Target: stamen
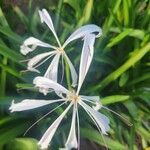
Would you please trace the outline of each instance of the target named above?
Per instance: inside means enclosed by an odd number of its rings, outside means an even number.
[[[27,129],[23,136],[25,136],[32,127],[36,125],[36,124],[47,116],[58,108],[62,106],[62,105],[66,103],[67,102],[64,102],[62,103],[50,111],[44,115],[34,123]]]
[[[45,59],[35,66],[32,68],[37,68],[38,67],[48,60],[50,58],[56,54],[54,53],[52,54]]]
[[[84,109],[90,117],[95,124],[101,136],[104,143],[104,145],[106,148],[106,150],[108,150],[108,145],[107,147],[106,141],[103,135],[99,126],[96,121],[90,113],[85,109]]]
[[[21,74],[24,73],[31,71],[27,69],[25,70],[20,71]]]
[[[104,106],[102,106],[102,107],[115,114],[121,118],[128,126],[132,126],[133,124],[129,122],[129,120],[123,116],[112,110]]]

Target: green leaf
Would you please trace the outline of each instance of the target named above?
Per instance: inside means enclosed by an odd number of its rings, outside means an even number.
[[[5,26],[0,26],[0,32],[7,36],[7,37],[20,44],[21,42],[22,44],[23,38],[11,30],[9,27]]]
[[[146,138],[146,140],[149,140],[150,138],[150,132],[149,132],[146,130],[141,126],[139,126],[138,128],[137,126],[137,130],[136,128],[137,132],[138,132]]]
[[[95,59],[97,62],[108,64],[112,66],[115,66],[115,61],[114,63],[113,59],[108,56],[104,55],[98,57],[97,55]]]
[[[131,57],[120,67],[116,70],[110,74],[105,78],[96,86],[92,87],[92,90],[95,90],[99,89],[99,90],[103,88],[109,84],[111,82],[115,80],[127,70],[131,67],[146,55],[150,50],[150,43],[149,43],[140,49],[133,52]]]
[[[78,22],[78,25],[76,26],[80,26],[86,23],[90,20],[91,15],[93,6],[93,0],[87,0],[86,3],[86,5],[85,6],[82,14],[83,14]]]
[[[0,24],[3,26],[9,26],[7,21],[4,15],[1,7],[0,8]]]
[[[128,83],[127,82],[127,86],[129,86],[134,85],[146,80],[150,79],[150,73],[145,73],[147,72],[143,73],[143,75],[140,75],[142,76],[135,78],[137,79],[134,79]]]
[[[16,118],[8,116],[9,117],[4,117],[0,118],[0,126],[9,122],[13,120],[13,119],[17,119]]]
[[[84,128],[85,129],[81,129],[81,133],[82,137],[83,137],[100,145],[106,146],[105,145],[105,143],[101,135],[98,131],[92,129],[88,129]],[[116,140],[111,139],[105,136],[104,138],[106,142],[107,147],[111,149],[112,150],[125,150],[125,146],[120,143]]]
[[[20,118],[19,120],[16,118],[15,120],[14,118],[12,119],[9,120],[9,119],[5,121],[4,120],[2,125],[1,123],[0,134],[0,142],[1,140],[0,145],[0,147],[4,144],[11,140],[15,137],[23,133],[25,129],[27,126],[28,122],[26,120],[22,120],[22,122]],[[19,124],[18,122],[20,120]]]
[[[120,0],[118,0],[114,3],[112,3],[113,7],[112,5],[112,9],[111,7],[113,13],[111,13],[109,17],[107,17],[105,22],[104,25],[104,30],[107,32],[112,24],[114,20],[114,14],[116,14],[120,6],[122,1]]]
[[[128,95],[110,95],[112,96],[109,96],[105,97],[100,99],[102,100],[100,100],[103,105],[111,104],[119,102],[122,102],[127,100],[131,97]]]
[[[20,54],[19,54],[15,51],[7,47],[7,46],[0,43],[0,54],[4,56],[17,63],[20,64],[20,62],[18,61],[23,60],[23,56]]]
[[[131,29],[127,29],[123,31],[118,35],[119,36],[113,37],[112,38],[108,44],[107,44],[106,48],[110,48],[115,45],[117,44],[126,37],[128,36],[131,31]]]
[[[149,105],[150,105],[150,100],[149,102],[150,98],[150,91],[149,87],[145,87],[141,88],[143,87],[140,88],[135,90],[133,93],[136,97],[138,97],[144,101]]]
[[[27,26],[29,23],[29,21],[27,17],[18,6],[13,7],[14,10],[22,22],[23,24]]]
[[[123,104],[125,105],[129,112],[136,121],[138,118],[138,109],[134,102],[132,101],[127,101]]]
[[[123,35],[121,34],[123,37],[121,37],[122,39],[127,36],[129,36],[140,39],[140,40],[144,40],[142,39],[144,38],[146,34],[144,30],[131,28],[123,28],[121,31],[120,29],[115,27],[111,27],[110,30],[112,32],[118,33],[122,33],[123,31]],[[129,33],[127,35],[124,33]]]
[[[63,0],[65,1],[63,2],[68,4],[75,10],[77,19],[79,19],[79,18],[81,14],[82,10],[80,6],[81,1],[79,0]]]
[[[21,76],[20,72],[19,72],[12,68],[6,65],[4,65],[0,63],[0,67],[6,71],[7,72],[16,77],[21,78]]]
[[[124,1],[123,2],[123,9],[124,21],[124,25],[127,26],[129,25],[129,11],[128,7],[129,9],[128,5],[128,1],[126,0]]]
[[[24,83],[26,84],[22,83],[17,83],[16,86],[17,88],[22,89],[27,89],[36,90],[37,92],[37,90],[34,86],[33,84],[28,84]]]
[[[129,76],[128,72],[126,72],[122,74],[119,81],[119,86],[122,87],[127,83]]]
[[[5,94],[6,84],[6,80],[7,74],[5,70],[3,69],[2,69],[1,74],[0,78],[1,76],[0,81],[0,90],[1,88],[0,92],[0,96],[4,96]],[[5,64],[3,65],[7,65],[8,60],[6,59],[8,58],[4,57],[2,62],[3,64],[1,65]]]
[[[5,148],[8,150],[38,150],[39,148],[37,143],[38,141],[32,138],[17,138],[11,141],[7,144],[5,144]]]

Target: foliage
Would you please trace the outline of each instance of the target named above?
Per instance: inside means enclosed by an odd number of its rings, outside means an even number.
[[[20,61],[26,59],[19,53],[19,47],[25,38],[31,36],[41,39],[53,42],[52,36],[47,28],[41,25],[38,15],[38,9],[44,7],[50,12],[52,17],[55,22],[55,27],[62,42],[68,34],[76,28],[84,24],[93,23],[103,28],[103,37],[96,40],[94,59],[82,90],[83,93],[88,93],[88,95],[100,95],[102,103],[129,119],[133,126],[126,125],[120,118],[109,112],[104,111],[109,117],[111,121],[111,130],[108,136],[105,137],[108,148],[114,150],[120,149],[133,150],[142,149],[148,147],[150,136],[148,123],[150,111],[149,107],[150,105],[150,57],[150,2],[147,0],[94,0],[67,0],[51,1],[45,0],[43,3],[39,1],[35,3],[31,1],[23,1],[24,5],[21,5],[18,0],[14,3],[6,3],[6,1],[1,1],[0,14],[0,142],[0,149],[11,149],[11,143],[16,146],[16,149],[23,150],[24,145],[28,147],[30,144],[30,149],[38,149],[35,145],[36,140],[26,138],[31,137],[38,139],[49,125],[51,121],[55,119],[55,113],[39,123],[23,137],[23,134],[31,124],[35,122],[40,116],[49,110],[41,110],[37,112],[33,111],[16,114],[10,114],[8,108],[12,100],[18,101],[28,97],[42,97],[33,88],[30,84],[33,77],[37,75],[32,73],[21,73],[20,70],[25,70],[25,65]],[[96,130],[90,129],[92,132],[88,133],[91,126],[90,119],[85,124],[80,117],[81,127],[81,137],[97,143],[98,147],[105,146],[103,140]],[[59,133],[57,134],[52,146],[55,150],[57,147],[57,143],[64,143],[67,129],[63,130],[69,125],[64,121]],[[70,57],[74,62],[74,64],[78,64],[81,45],[77,44],[75,49],[66,49]],[[60,108],[57,113],[61,112]],[[67,79],[70,77],[68,73]],[[66,66],[66,73],[68,71]]]

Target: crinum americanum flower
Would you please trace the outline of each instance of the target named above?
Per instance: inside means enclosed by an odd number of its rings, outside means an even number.
[[[45,9],[43,9],[39,11],[39,13],[41,20],[42,23],[46,23],[49,28],[52,32],[58,44],[58,46],[54,46],[50,44],[40,41],[40,40],[33,37],[30,37],[24,41],[23,45],[20,46],[21,50],[20,50],[23,55],[27,55],[30,52],[34,51],[38,46],[52,49],[52,50],[48,52],[44,52],[35,56],[27,62],[27,69],[30,71],[39,72],[39,70],[37,70],[37,66],[38,67],[53,56],[55,56],[54,57],[51,62],[44,75],[44,77],[45,77],[57,82],[58,67],[60,58],[62,55],[62,66],[63,64],[63,59],[65,59],[69,66],[71,74],[72,80],[72,86],[76,86],[77,80],[77,74],[73,65],[69,58],[64,50],[69,43],[75,40],[80,38],[87,39],[88,35],[93,35],[92,39],[93,38],[99,37],[102,33],[100,28],[97,26],[93,24],[83,26],[78,29],[70,35],[63,45],[61,44],[55,31],[51,17]],[[93,33],[98,33],[96,34]]]
[[[109,129],[109,119],[103,114],[97,111],[103,107],[99,100],[99,96],[88,96],[80,95],[79,93],[84,80],[87,73],[93,57],[94,48],[93,47],[95,39],[95,34],[87,34],[84,38],[84,42],[81,56],[79,72],[79,76],[77,89],[71,90],[69,90],[64,87],[58,83],[54,80],[43,77],[36,77],[33,82],[37,88],[43,89],[48,92],[52,90],[56,91],[54,92],[61,98],[54,100],[44,100],[26,99],[19,103],[14,104],[14,100],[10,108],[11,112],[22,111],[32,109],[39,107],[40,107],[54,103],[62,103],[55,108],[57,108],[63,105],[64,104],[68,104],[67,108],[66,108],[60,116],[54,121],[46,131],[40,140],[38,144],[40,145],[41,149],[46,149],[51,141],[58,127],[62,120],[70,109],[72,108],[72,118],[70,131],[67,140],[65,144],[65,148],[63,149],[70,150],[73,148],[79,148],[78,144],[80,139],[76,137],[76,122],[77,120],[78,128],[78,135],[79,133],[79,120],[78,107],[81,106],[94,122],[98,129],[102,134],[106,134]],[[46,116],[56,109],[53,109],[48,113],[43,117],[45,117]]]

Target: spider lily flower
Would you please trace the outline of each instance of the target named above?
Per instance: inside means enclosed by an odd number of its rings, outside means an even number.
[[[53,89],[56,93],[59,93],[59,99],[53,100],[44,100],[26,99],[19,103],[14,103],[14,100],[9,108],[11,112],[16,112],[28,110],[33,109],[47,105],[50,105],[54,103],[61,103],[59,106],[65,103],[69,104],[68,105],[61,115],[54,121],[46,131],[38,143],[41,149],[47,149],[59,125],[69,110],[72,108],[72,115],[71,126],[67,140],[65,144],[65,148],[66,150],[70,150],[73,148],[79,148],[79,147],[76,134],[76,120],[79,125],[78,107],[81,106],[94,122],[100,132],[107,135],[107,131],[109,130],[109,119],[103,114],[97,110],[103,107],[101,103],[99,101],[99,96],[85,96],[77,94],[77,92],[71,91],[70,91],[61,85],[50,79],[43,77],[39,77],[34,78],[34,83],[37,87],[49,89]],[[93,105],[91,106],[86,103],[90,103]],[[79,132],[79,127],[78,130]]]
[[[64,117],[67,113],[72,107],[72,115],[71,126],[67,140],[65,144],[65,148],[63,149],[70,150],[73,148],[79,148],[79,144],[78,144],[80,139],[79,136],[80,132],[79,125],[79,120],[78,107],[81,106],[94,122],[101,134],[106,134],[110,127],[109,126],[109,119],[103,114],[97,111],[103,107],[101,103],[99,101],[99,96],[88,96],[80,95],[79,93],[84,80],[87,73],[93,57],[93,50],[94,52],[93,46],[95,39],[95,35],[93,34],[89,34],[91,35],[86,35],[84,38],[84,42],[81,57],[79,73],[79,77],[77,90],[69,90],[64,87],[58,83],[50,79],[43,77],[36,77],[33,81],[33,82],[37,88],[44,90],[42,92],[45,94],[44,92],[47,91],[47,93],[52,90],[54,90],[56,94],[60,97],[60,99],[54,100],[23,100],[22,102],[14,104],[14,102],[12,102],[10,109],[12,112],[17,111],[22,111],[44,106],[46,105],[50,105],[53,103],[61,103],[59,106],[62,104],[67,103],[68,105],[61,115],[54,121],[46,131],[40,140],[38,144],[40,145],[41,149],[47,149],[56,131]],[[76,122],[77,120],[78,128],[78,137],[77,139],[76,132]],[[37,103],[34,102],[37,101]]]
[[[63,45],[61,44],[59,40],[56,32],[51,18],[47,11],[44,9],[40,10],[39,11],[39,15],[42,23],[46,23],[49,28],[52,32],[56,40],[58,45],[56,46],[40,41],[40,40],[33,37],[30,37],[24,41],[23,45],[21,45],[20,50],[23,55],[27,55],[28,53],[33,51],[36,50],[37,47],[43,47],[51,49],[51,51],[49,52],[44,52],[35,56],[28,61],[27,65],[27,69],[30,71],[38,72],[39,74],[39,70],[36,68],[38,67],[48,60],[52,57],[54,57],[53,58],[49,66],[44,75],[44,77],[51,79],[57,82],[58,66],[60,58],[61,56],[63,61],[63,59],[65,59],[69,66],[71,74],[72,80],[72,86],[74,87],[76,86],[77,78],[77,74],[73,65],[70,60],[66,54],[66,53],[64,50],[67,45],[71,42],[75,40],[80,38],[87,39],[87,38],[90,40],[87,36],[94,36],[94,38],[99,37],[102,33],[101,28],[93,24],[83,26],[78,29],[70,35]],[[62,60],[62,64],[63,66],[63,62]]]

